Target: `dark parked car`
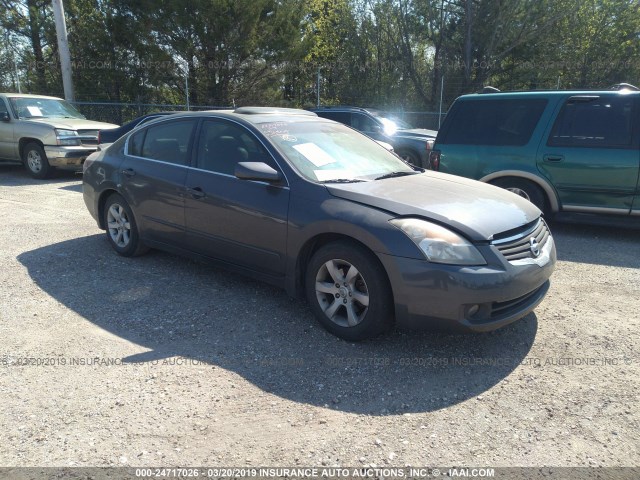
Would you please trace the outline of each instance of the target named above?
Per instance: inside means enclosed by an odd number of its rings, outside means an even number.
[[[169,115],[183,112],[177,112],[173,111],[171,112],[157,112],[141,116],[117,128],[100,130],[98,133],[98,143],[102,145],[113,143],[122,136],[139,126],[156,119]]]
[[[432,169],[483,181],[505,188],[526,198],[550,215],[559,213],[604,214],[621,216],[640,215],[639,177],[640,173],[640,93],[625,85],[609,91],[540,91],[476,94],[459,97],[452,106],[439,132],[431,157]]]
[[[438,131],[415,128],[405,121],[387,113],[378,110],[344,106],[328,106],[310,109],[319,116],[343,123],[369,136],[374,139],[388,143],[393,146],[394,150],[401,158],[414,165],[427,168],[430,151]]]
[[[477,331],[492,330],[516,320],[534,309],[545,296],[556,259],[554,242],[538,208],[512,193],[482,183],[413,168],[373,140],[345,126],[296,109],[240,108],[233,112],[202,112],[174,115],[134,130],[90,159],[83,178],[84,202],[117,253],[129,257],[153,247],[201,258],[285,288],[293,296],[306,296],[318,320],[332,333],[353,341],[375,336],[396,322],[401,326],[439,325]]]

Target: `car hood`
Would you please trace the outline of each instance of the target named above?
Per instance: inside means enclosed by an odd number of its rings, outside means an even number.
[[[40,118],[36,119],[32,119],[23,121],[26,123],[45,124],[59,129],[82,130],[94,130],[118,128],[118,125],[84,119],[70,118]]]
[[[387,211],[399,216],[413,216],[425,218],[452,227],[474,241],[490,241],[496,234],[517,228],[535,220],[541,215],[540,210],[531,203],[516,195],[497,187],[461,177],[429,171],[421,174],[359,183],[339,184],[326,184],[331,195]]]
[[[402,129],[396,131],[395,136],[419,137],[421,138],[434,139],[436,138],[438,132],[433,130],[423,129]]]

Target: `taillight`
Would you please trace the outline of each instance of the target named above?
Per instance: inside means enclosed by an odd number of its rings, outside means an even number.
[[[102,131],[98,130],[97,139],[97,144],[99,145],[101,142],[101,132]]]
[[[429,165],[431,170],[433,170],[438,171],[440,166],[441,152],[440,150],[431,150],[429,156]]]
[[[98,159],[101,150],[97,150],[99,151],[94,152],[87,157],[83,163],[83,175],[89,167],[94,163],[94,161]]]

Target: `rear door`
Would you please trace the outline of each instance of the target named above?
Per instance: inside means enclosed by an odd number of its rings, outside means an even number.
[[[537,161],[539,170],[556,187],[563,211],[575,211],[629,214],[631,209],[638,181],[640,162],[638,126],[638,97],[634,95],[608,94],[601,94],[573,96],[567,99],[546,135],[546,140],[539,149]]]
[[[171,245],[182,246],[185,238],[184,191],[190,154],[190,146],[197,119],[179,119],[161,123],[144,129],[131,136],[128,142],[125,159],[121,166],[122,180],[122,191],[133,210],[141,230],[143,238]]]
[[[186,182],[186,214],[187,242],[190,249],[198,253],[275,277],[284,276],[289,200],[289,188],[285,183],[278,185],[238,179],[233,173],[238,162],[265,162],[280,172],[279,167],[257,137],[242,125],[225,119],[207,119],[202,123],[196,148],[195,165],[189,170]]]
[[[456,101],[447,116],[433,148],[441,151],[440,171],[479,180],[497,172],[512,171],[526,172],[537,175],[536,152],[549,115],[548,99],[541,95],[488,94]]]

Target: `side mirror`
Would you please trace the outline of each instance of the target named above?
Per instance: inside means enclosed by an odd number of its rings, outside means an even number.
[[[236,165],[234,173],[237,178],[245,180],[261,181],[271,183],[275,183],[281,180],[281,176],[280,173],[265,163],[261,162],[240,162]]]
[[[1,121],[5,122],[9,122],[11,120],[10,116],[8,112],[3,112],[0,116]]]

